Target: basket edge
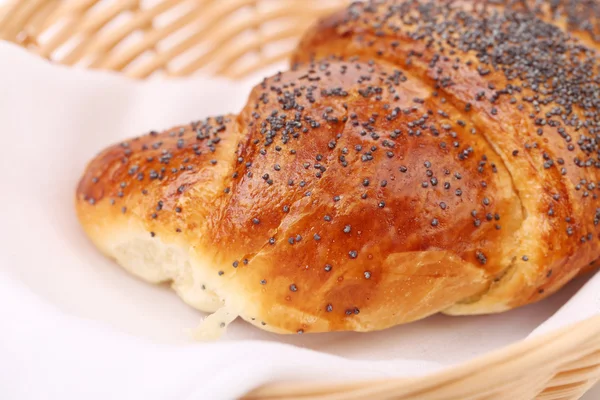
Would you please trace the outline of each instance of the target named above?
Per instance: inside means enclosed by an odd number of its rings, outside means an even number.
[[[429,375],[413,378],[397,378],[366,380],[349,384],[344,383],[316,384],[311,387],[309,382],[275,382],[266,384],[249,392],[243,399],[262,400],[280,398],[291,396],[306,399],[314,399],[319,398],[323,395],[348,397],[352,394],[361,393],[365,389],[369,390],[368,396],[375,396],[393,391],[395,396],[409,396],[413,393],[462,381],[477,374],[491,364],[513,368],[516,362],[522,362],[523,357],[529,358],[529,364],[540,359],[540,353],[546,352],[544,359],[557,360],[556,352],[548,351],[549,346],[555,347],[558,342],[561,346],[563,356],[572,350],[585,346],[589,340],[596,339],[595,347],[596,351],[600,351],[600,314],[575,323],[555,331],[531,338],[527,338],[501,349],[485,354],[474,359]],[[600,379],[600,365],[598,365],[599,375]],[[405,397],[411,399],[416,397]]]

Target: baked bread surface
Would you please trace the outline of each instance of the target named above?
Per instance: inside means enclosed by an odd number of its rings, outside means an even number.
[[[517,243],[511,269],[477,301],[460,303],[445,312],[458,314],[491,312],[527,304],[555,291],[598,257],[598,222],[600,217],[597,198],[599,162],[597,128],[599,92],[597,59],[599,6],[596,1],[546,1],[493,2],[489,1],[428,2],[424,1],[377,1],[353,4],[347,9],[322,21],[306,34],[294,57],[294,63],[329,57],[388,62],[400,68],[411,78],[426,82],[445,100],[468,114],[463,120],[491,145],[509,172],[516,193],[521,201],[525,218],[519,230],[514,233]]]
[[[366,331],[382,329],[437,313],[470,314],[498,312],[539,300],[563,286],[599,256],[598,242],[596,108],[599,98],[593,25],[572,24],[582,10],[568,12],[564,4],[553,10],[475,3],[384,2],[355,4],[316,25],[303,39],[294,57],[295,67],[257,84],[240,114],[211,118],[159,133],[155,132],[107,148],[90,163],[77,189],[76,208],[83,227],[96,246],[133,274],[151,282],[171,282],[175,291],[189,304],[204,311],[218,311],[209,322],[220,328],[237,316],[272,332],[295,333],[347,330]],[[584,29],[569,33],[570,26]]]

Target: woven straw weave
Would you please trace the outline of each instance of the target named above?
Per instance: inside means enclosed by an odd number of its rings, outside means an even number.
[[[315,19],[340,7],[347,0],[44,0],[12,0],[0,8],[0,39],[15,42],[43,57],[62,64],[117,71],[134,78],[145,78],[157,74],[173,77],[189,75],[197,71],[233,78],[241,78],[287,57],[301,34]],[[264,386],[248,394],[247,399],[352,399],[453,400],[571,400],[579,398],[600,379],[600,317],[595,317],[563,330],[516,344],[443,372],[422,378],[400,379],[332,384],[309,382],[300,384],[278,383]]]
[[[204,68],[207,72],[232,78],[239,78],[287,57],[297,38],[317,16],[327,14],[340,7],[344,0],[150,0],[15,0],[0,12],[0,38],[22,44],[41,56],[66,65],[82,65],[86,67],[120,71],[133,78],[145,78],[155,73],[163,73],[169,76],[185,76]]]

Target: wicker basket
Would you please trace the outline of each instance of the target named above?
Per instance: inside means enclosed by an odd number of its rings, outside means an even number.
[[[41,56],[60,63],[122,72],[128,76],[141,79],[157,74],[173,77],[189,75],[199,70],[231,78],[240,78],[286,58],[300,35],[313,20],[341,6],[345,0],[42,0],[15,0],[0,7],[0,39],[18,43]],[[305,399],[344,399],[389,398],[419,400],[519,400],[523,399],[558,400],[576,399],[600,379],[600,316],[554,333],[518,343],[449,370],[422,378],[396,379],[338,384],[298,384],[280,383],[266,385],[247,395],[252,399],[300,398]]]

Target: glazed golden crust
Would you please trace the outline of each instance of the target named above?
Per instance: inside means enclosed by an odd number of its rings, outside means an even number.
[[[211,312],[221,306],[264,329],[283,333],[382,329],[442,311],[453,314],[498,312],[537,300],[557,290],[599,255],[596,204],[597,168],[584,166],[596,154],[587,114],[595,112],[595,99],[588,108],[572,91],[589,93],[595,86],[593,79],[581,79],[581,68],[563,69],[578,57],[595,67],[595,53],[585,47],[571,58],[578,39],[560,37],[563,32],[529,14],[508,14],[494,5],[475,12],[467,2],[452,6],[391,1],[357,5],[318,24],[302,41],[294,60],[302,65],[267,79],[254,88],[242,113],[146,136],[106,149],[89,166],[77,190],[77,210],[83,227],[98,247],[130,271],[151,281],[172,281],[175,289],[188,303]],[[521,43],[499,46],[495,66],[486,63],[476,27],[496,27],[499,35],[520,27]],[[558,88],[532,84],[527,79],[526,62],[557,79]],[[550,88],[572,90],[566,95],[548,100]],[[158,258],[176,266],[168,270],[155,265]],[[516,65],[501,61],[510,56],[520,56]],[[519,74],[509,79],[505,74],[507,65]],[[566,27],[572,17],[557,17]]]
[[[515,246],[513,233],[522,223],[521,204],[512,187],[510,175],[485,139],[474,137],[466,125],[449,129],[447,125],[464,114],[435,95],[419,81],[409,81],[397,68],[357,63],[324,63],[271,77],[255,88],[237,120],[230,116],[143,137],[108,148],[91,163],[78,188],[78,215],[91,238],[111,257],[124,240],[115,240],[116,233],[137,224],[151,239],[165,244],[182,243],[193,251],[192,267],[210,269],[211,278],[203,277],[202,285],[215,292],[246,319],[264,322],[263,328],[282,332],[380,329],[424,317],[484,291],[511,263],[490,263],[487,259],[507,259],[513,254],[507,250]],[[178,280],[175,274],[149,280]],[[435,134],[424,134],[425,129],[434,129]]]
[[[405,80],[401,72],[393,68],[353,63],[334,63],[317,65],[271,78],[254,90],[240,118],[250,134],[238,149],[239,160],[236,170],[241,178],[232,185],[232,194],[214,244],[224,243],[239,262],[248,258],[248,267],[236,270],[236,278],[248,282],[267,281],[263,286],[247,285],[267,307],[293,308],[307,316],[327,322],[323,330],[345,329],[366,330],[381,328],[421,317],[485,290],[489,280],[502,273],[498,264],[486,263],[486,257],[505,258],[513,240],[512,233],[521,223],[521,204],[512,189],[509,175],[485,140],[470,140],[471,134],[466,127],[448,131],[446,124],[460,113],[448,104],[442,104],[421,82]],[[314,330],[316,322],[298,328],[296,320],[282,321],[279,314],[269,324],[286,323],[286,329]],[[437,136],[421,134],[419,126],[438,126]],[[299,129],[292,128],[298,121],[304,126]]]
[[[153,131],[147,135],[112,146],[100,153],[89,165],[77,188],[77,202],[80,220],[85,228],[99,230],[100,234],[117,220],[126,223],[139,221],[151,237],[159,234],[192,234],[205,231],[211,218],[215,218],[214,210],[219,208],[220,196],[226,186],[228,174],[232,167],[234,147],[238,139],[232,132],[237,132],[235,116],[228,115],[221,117],[211,118],[184,126],[177,127],[161,133]],[[200,200],[204,198],[210,198],[213,204]]]
[[[546,6],[537,7],[535,2],[517,2],[506,7],[499,7],[490,2],[448,2],[444,4],[414,1],[389,1],[355,5],[322,22],[306,34],[295,56],[295,62],[329,57],[384,61],[399,66],[410,77],[426,82],[450,103],[466,112],[465,120],[492,145],[510,173],[527,218],[516,235],[519,245],[514,251],[516,262],[510,272],[477,302],[456,307],[449,312],[466,313],[490,312],[500,305],[509,308],[528,303],[557,290],[580,270],[599,256],[597,222],[597,152],[595,127],[597,84],[594,78],[597,72],[595,48],[596,6],[591,2],[558,2],[552,13]],[[579,29],[568,33],[563,31],[566,26]]]

